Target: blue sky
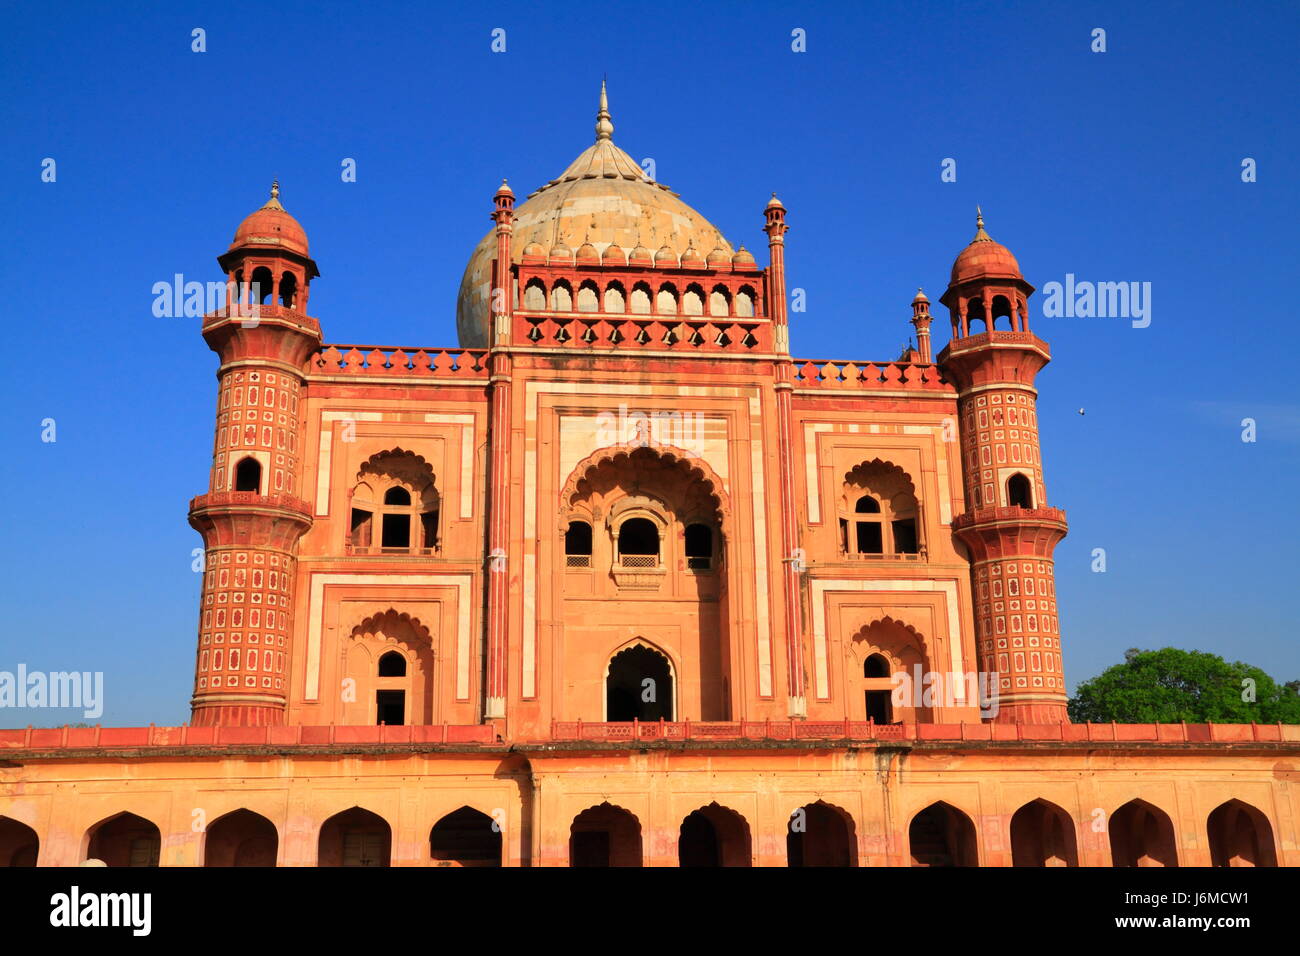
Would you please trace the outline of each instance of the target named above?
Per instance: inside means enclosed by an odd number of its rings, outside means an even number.
[[[310,300],[330,342],[454,346],[456,287],[503,175],[523,194],[556,175],[591,139],[599,77],[607,73],[617,141],[724,232],[765,259],[761,209],[774,189],[789,208],[788,283],[806,290],[808,311],[792,316],[793,352],[803,358],[893,359],[910,332],[908,303],[919,284],[937,301],[981,203],[990,234],[1014,250],[1029,281],[1150,281],[1152,324],[1137,330],[1124,318],[1043,318],[1041,294],[1031,299],[1031,324],[1055,355],[1039,379],[1041,435],[1050,503],[1068,510],[1071,532],[1056,554],[1066,673],[1072,684],[1119,660],[1127,646],[1201,648],[1258,665],[1281,680],[1300,677],[1295,611],[1300,404],[1293,391],[1298,331],[1288,294],[1296,279],[1300,92],[1293,69],[1300,10],[1294,3],[1020,4],[609,4],[433,5],[284,3],[10,6],[0,44],[0,221],[7,225],[0,268],[10,353],[0,385],[7,532],[0,539],[0,668],[104,670],[107,724],[178,723],[188,719],[199,587],[189,557],[201,539],[184,521],[189,497],[205,490],[212,443],[215,362],[192,320],[153,317],[151,286],[174,275],[219,280],[215,258],[278,175],[286,207],[306,226],[321,273]],[[12,712],[0,724],[52,723],[76,714]],[[207,30],[207,53],[190,52],[193,28]],[[1258,441],[1240,441],[1244,417],[1257,420]],[[957,160],[957,182],[940,182],[943,159]],[[356,159],[357,182],[341,182],[340,162]],[[42,419],[56,419],[57,442],[41,442]],[[1095,27],[1106,29],[1106,53],[1089,51]],[[56,159],[57,182],[41,182],[43,158]],[[1089,570],[1096,547],[1107,549],[1107,572]],[[506,53],[490,51],[492,29],[506,30]],[[1257,161],[1257,182],[1241,182],[1244,158]],[[791,51],[793,29],[806,30],[806,52]]]

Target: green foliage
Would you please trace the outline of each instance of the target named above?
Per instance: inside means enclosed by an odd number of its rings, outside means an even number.
[[[1071,722],[1097,722],[1144,723],[1185,721],[1191,723],[1300,723],[1300,682],[1293,681],[1281,686],[1260,669],[1241,662],[1230,663],[1215,654],[1167,647],[1159,650],[1127,650],[1124,663],[1114,665],[1092,679],[1082,682],[1067,706]]]

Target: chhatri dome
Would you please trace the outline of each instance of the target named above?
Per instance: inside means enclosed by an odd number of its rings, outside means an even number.
[[[981,211],[977,205],[977,232],[971,242],[959,253],[952,267],[950,285],[955,286],[968,280],[986,277],[1023,279],[1017,260],[1007,248],[993,239],[985,230]]]
[[[676,267],[682,254],[690,250],[721,250],[729,256],[734,253],[716,228],[665,186],[648,178],[638,163],[611,140],[614,128],[609,111],[605,86],[602,81],[594,144],[582,152],[561,175],[536,190],[516,209],[511,252],[517,263],[530,245],[566,253],[572,248],[592,246],[602,257],[611,244],[625,250],[656,249],[655,261]],[[470,258],[462,280],[457,307],[458,338],[462,348],[484,348],[487,344],[491,266],[496,250],[495,230],[485,235]]]
[[[277,179],[272,186],[269,200],[243,220],[237,229],[230,249],[251,246],[279,247],[307,258],[309,254],[307,236],[301,224],[285,210],[279,200],[279,185]]]

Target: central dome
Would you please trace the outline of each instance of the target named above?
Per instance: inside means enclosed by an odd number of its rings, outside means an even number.
[[[602,82],[595,143],[580,154],[561,175],[538,189],[516,208],[511,255],[517,264],[526,248],[535,244],[546,254],[558,246],[565,250],[564,258],[572,262],[572,250],[592,246],[601,257],[612,244],[620,247],[624,256],[638,246],[654,250],[657,264],[670,253],[677,258],[692,247],[702,256],[720,248],[729,258],[734,252],[715,227],[663,185],[648,178],[636,162],[612,142],[613,127]],[[462,279],[457,306],[457,323],[460,346],[467,348],[484,348],[488,343],[491,266],[496,253],[495,229],[487,233],[472,254]]]

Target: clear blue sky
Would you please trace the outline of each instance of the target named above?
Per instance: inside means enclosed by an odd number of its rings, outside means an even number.
[[[937,301],[981,203],[992,235],[1014,250],[1030,283],[1079,279],[1152,282],[1152,325],[1136,330],[1123,318],[1042,318],[1041,295],[1031,299],[1033,325],[1056,356],[1039,380],[1042,445],[1051,504],[1068,509],[1071,531],[1056,556],[1067,677],[1074,683],[1121,659],[1127,646],[1201,648],[1256,664],[1280,679],[1300,678],[1296,618],[1300,404],[1295,395],[1299,83],[1294,78],[1300,4],[902,3],[838,8],[807,3],[426,5],[265,3],[10,5],[0,43],[0,222],[4,222],[0,305],[10,343],[2,381],[5,531],[0,541],[0,668],[104,670],[107,724],[183,723],[192,684],[198,587],[189,556],[201,539],[185,522],[188,498],[205,490],[212,443],[215,362],[192,319],[153,318],[151,285],[171,278],[220,279],[214,259],[278,175],[286,207],[304,223],[322,272],[310,300],[330,342],[452,346],[457,283],[503,175],[523,194],[556,175],[591,140],[598,83],[607,72],[617,141],[721,229],[765,258],[760,210],[774,189],[789,208],[788,281],[806,290],[809,311],[793,316],[794,353],[811,358],[893,359],[910,332],[908,303],[919,284]],[[74,714],[7,712],[0,725],[81,719]],[[1258,420],[1258,442],[1240,441],[1242,417]],[[207,53],[190,52],[192,28],[207,29]],[[1092,28],[1107,30],[1107,53],[1090,53]],[[1095,547],[1107,549],[1107,573],[1089,571]],[[940,182],[940,163],[957,159],[957,183]],[[1258,182],[1240,181],[1244,157],[1258,161]],[[57,160],[57,183],[40,181],[43,158]],[[340,181],[344,157],[357,160],[358,182]],[[44,418],[57,420],[57,443],[40,442]],[[506,53],[491,53],[491,30],[506,29]],[[792,29],[806,30],[807,53],[791,52]]]

